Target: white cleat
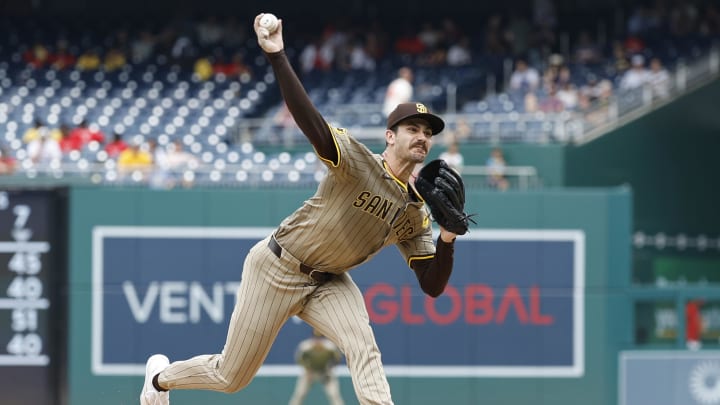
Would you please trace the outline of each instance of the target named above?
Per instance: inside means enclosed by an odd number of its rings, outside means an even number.
[[[140,397],[140,405],[169,405],[169,391],[157,391],[153,385],[152,381],[155,375],[159,373],[169,365],[169,360],[165,355],[155,354],[148,358],[146,365],[146,371],[144,385]]]

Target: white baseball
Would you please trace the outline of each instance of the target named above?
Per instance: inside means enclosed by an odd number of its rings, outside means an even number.
[[[267,29],[269,33],[273,33],[277,30],[279,23],[278,18],[274,14],[270,13],[264,13],[259,22],[260,27]]]

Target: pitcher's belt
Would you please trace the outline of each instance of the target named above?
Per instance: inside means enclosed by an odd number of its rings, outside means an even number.
[[[323,284],[333,278],[334,274],[320,271],[316,270],[306,264],[299,262],[299,270],[303,273],[307,275],[319,284]],[[272,235],[269,240],[268,245],[269,249],[279,258],[281,258],[282,252],[282,248],[277,242],[274,235]]]

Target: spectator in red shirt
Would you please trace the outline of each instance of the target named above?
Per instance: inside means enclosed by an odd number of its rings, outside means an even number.
[[[223,74],[229,78],[237,78],[244,74],[250,74],[251,72],[248,66],[244,63],[242,53],[235,53],[232,57],[230,61],[226,61],[224,55],[218,53],[215,58],[215,62],[213,65],[213,74]]]
[[[113,135],[113,140],[105,146],[105,150],[110,158],[116,158],[121,152],[125,150],[128,146],[122,138],[122,135],[116,132]]]
[[[63,154],[66,154],[70,152],[82,149],[83,144],[81,142],[80,138],[70,136],[69,133],[64,133],[63,138],[59,142],[60,148]]]
[[[689,350],[697,350],[701,348],[702,319],[700,309],[703,301],[695,300],[691,300],[686,303],[685,311],[686,319],[686,344]]]
[[[50,67],[56,70],[61,70],[73,67],[76,63],[77,59],[68,49],[66,41],[62,40],[59,40],[56,48],[56,51],[49,56],[49,61]]]
[[[90,128],[86,120],[83,120],[80,124],[69,133],[69,137],[72,139],[73,145],[79,145],[79,149],[83,147],[87,144],[93,141],[100,143],[105,143],[105,136],[101,131]]]
[[[42,68],[48,63],[49,59],[49,52],[47,48],[43,45],[39,43],[35,43],[31,48],[24,52],[22,56],[24,61],[30,65],[35,68]]]
[[[6,174],[9,175],[14,173],[16,165],[16,161],[11,155],[8,150],[5,146],[0,146],[0,175]]]
[[[396,52],[400,54],[412,56],[416,56],[422,54],[425,50],[425,45],[420,39],[415,32],[406,27],[405,32],[395,41],[394,46]]]

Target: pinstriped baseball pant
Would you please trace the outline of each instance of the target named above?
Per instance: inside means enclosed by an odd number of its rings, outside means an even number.
[[[282,325],[291,317],[296,315],[317,329],[335,343],[344,352],[350,372],[355,392],[361,404],[392,405],[390,390],[382,365],[380,352],[369,322],[369,318],[361,292],[348,274],[343,274],[320,286],[309,284],[312,279],[298,271],[299,262],[284,251],[279,259],[269,250],[267,237],[251,249],[245,260],[242,277],[229,327],[225,346],[220,354],[200,355],[187,360],[173,362],[159,375],[158,380],[161,385],[170,389],[202,389],[229,393],[239,391],[249,384],[263,363]]]

